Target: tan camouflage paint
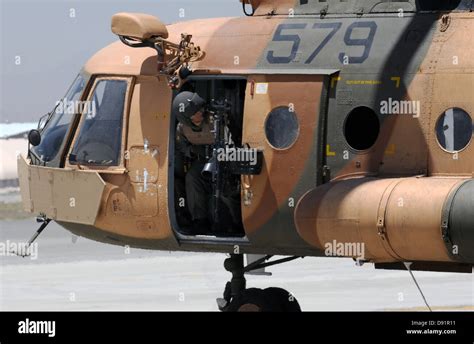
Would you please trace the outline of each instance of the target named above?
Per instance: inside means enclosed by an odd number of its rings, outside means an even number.
[[[132,159],[124,164],[126,169],[99,173],[107,184],[95,226],[97,229],[131,238],[165,239],[162,246],[177,245],[170,227],[167,180],[170,92],[163,77],[157,77],[155,51],[148,48],[132,49],[117,41],[97,53],[83,68],[88,75],[132,76],[136,78],[131,100],[128,132],[126,142],[127,151],[132,153]],[[295,146],[284,152],[272,150],[266,141],[262,123],[268,110],[298,97],[301,89],[293,94],[294,86],[309,81],[308,89],[312,90],[315,108],[319,101],[313,94],[320,94],[322,76],[307,76],[289,77],[285,87],[285,76],[251,75],[267,43],[272,37],[274,29],[285,17],[252,17],[248,18],[225,18],[189,21],[168,26],[170,40],[177,42],[181,32],[192,33],[194,42],[207,54],[205,59],[190,66],[198,73],[248,74],[250,80],[271,82],[269,95],[253,101],[247,91],[245,114],[256,114],[255,123],[246,117],[244,136],[250,144],[265,148],[266,165],[262,175],[253,177],[250,182],[254,195],[252,207],[243,207],[246,232],[251,236],[287,199],[300,177],[313,143],[315,123],[309,116],[309,110],[297,111],[305,124]],[[335,177],[339,179],[368,175],[378,172],[382,175],[410,175],[419,174],[473,177],[472,144],[459,154],[458,160],[440,148],[434,134],[434,126],[439,115],[449,107],[458,106],[473,114],[473,77],[474,65],[471,35],[474,30],[474,13],[452,13],[450,28],[444,32],[437,32],[425,60],[408,88],[407,99],[421,99],[430,108],[424,108],[419,119],[398,117],[385,121],[377,144],[370,150],[357,155]],[[424,249],[415,254],[412,248],[403,245],[403,238],[393,232],[393,242],[400,240],[400,255],[414,259],[449,260],[440,250],[439,238],[433,239],[435,222],[422,233],[427,233]],[[156,187],[156,195],[145,198],[138,196],[136,191],[141,185],[140,179],[133,179],[133,170],[147,165],[157,175],[152,184]],[[373,260],[397,260],[380,247],[375,239],[368,239]],[[301,236],[310,244],[320,248],[321,240],[313,236],[320,231],[299,227]],[[159,152],[155,160],[139,154],[145,137],[149,137],[150,143]],[[433,214],[438,217],[439,206],[446,196],[448,186],[431,196],[438,205]],[[257,13],[268,13],[269,5],[265,4]],[[452,65],[453,55],[459,56],[459,65]],[[291,1],[277,12],[287,12]],[[328,240],[336,236],[325,232]],[[160,249],[160,243],[155,241],[155,248]],[[306,215],[314,220],[314,213]],[[369,231],[376,231],[372,223]],[[295,247],[293,254],[301,252]],[[415,220],[414,225],[424,226]],[[199,244],[192,247],[199,251]],[[224,244],[222,250],[229,251]]]

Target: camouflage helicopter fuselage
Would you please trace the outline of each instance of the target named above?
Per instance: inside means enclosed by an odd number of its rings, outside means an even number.
[[[474,146],[470,141],[458,150],[439,140],[439,118],[457,110],[474,117],[474,15],[471,1],[451,1],[444,5],[424,5],[422,1],[395,2],[371,1],[263,1],[253,1],[255,13],[250,17],[192,20],[167,26],[170,41],[179,42],[181,33],[191,33],[193,42],[205,52],[205,58],[191,64],[192,74],[202,78],[219,76],[243,78],[246,82],[243,121],[242,142],[263,150],[264,164],[260,175],[242,175],[241,206],[245,236],[236,238],[189,237],[180,234],[175,219],[173,187],[174,119],[170,110],[173,94],[165,77],[157,73],[156,52],[150,48],[133,49],[118,41],[101,50],[87,62],[82,71],[88,85],[83,94],[84,101],[98,80],[110,78],[127,81],[121,156],[118,166],[103,168],[71,164],[68,160],[82,116],[75,116],[62,147],[62,159],[42,167],[23,158],[19,163],[22,196],[27,211],[44,214],[72,232],[97,241],[150,249],[318,256],[324,255],[326,243],[365,243],[365,260],[377,263],[409,261],[443,264],[445,270],[454,265],[472,265],[474,260]],[[296,115],[297,131],[292,141],[279,147],[267,137],[266,121],[272,109],[289,106]],[[144,169],[149,173],[145,182],[140,171]],[[472,139],[472,121],[468,130]],[[374,113],[378,124],[369,116]],[[279,135],[287,135],[283,128]]]

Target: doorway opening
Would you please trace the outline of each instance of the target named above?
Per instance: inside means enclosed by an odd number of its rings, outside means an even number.
[[[241,174],[251,174],[258,166],[244,161],[232,162],[226,160],[225,153],[244,149],[242,142],[243,119],[246,83],[246,77],[231,76],[199,75],[189,77],[180,89],[174,93],[173,98],[184,92],[196,93],[206,104],[202,106],[203,120],[197,128],[179,121],[175,111],[172,107],[172,116],[170,138],[170,197],[173,201],[170,205],[174,229],[185,237],[243,238],[245,234],[242,222],[241,205]]]

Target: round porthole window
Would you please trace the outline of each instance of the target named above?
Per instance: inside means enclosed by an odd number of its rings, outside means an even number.
[[[438,142],[446,151],[454,153],[463,150],[471,141],[473,134],[473,124],[472,119],[468,113],[459,108],[450,108],[443,113],[439,118],[436,124],[436,133]]]
[[[380,129],[380,123],[377,115],[371,108],[361,106],[363,107],[356,107],[347,115],[344,126],[344,135],[349,146],[356,150],[366,150],[372,147],[375,143],[379,135]]]
[[[265,123],[265,133],[268,141],[271,146],[277,149],[286,149],[293,145],[297,138],[299,133],[299,123],[295,112],[290,110],[288,107],[281,106],[274,109],[267,116]]]

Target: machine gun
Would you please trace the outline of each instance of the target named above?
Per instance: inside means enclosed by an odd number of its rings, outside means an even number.
[[[227,116],[231,108],[227,100],[223,99],[224,100],[213,100],[210,105],[210,113],[212,117],[214,143],[211,157],[204,167],[202,171],[203,176],[210,177],[212,184],[212,219],[215,227],[218,225],[220,220],[219,216],[221,199],[221,195],[223,188],[223,178],[224,166],[223,162],[219,161],[218,156],[220,151],[225,150],[226,145],[225,130],[227,122]]]

